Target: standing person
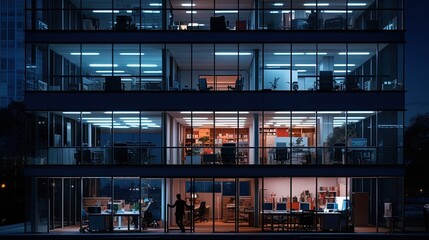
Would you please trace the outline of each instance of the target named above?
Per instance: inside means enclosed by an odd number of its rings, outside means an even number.
[[[176,197],[177,199],[173,205],[168,204],[168,207],[172,208],[176,207],[176,211],[175,213],[176,219],[176,223],[179,227],[181,231],[181,232],[185,232],[185,229],[183,223],[183,217],[185,213],[185,207],[191,207],[185,201],[181,199],[181,194],[177,194]]]

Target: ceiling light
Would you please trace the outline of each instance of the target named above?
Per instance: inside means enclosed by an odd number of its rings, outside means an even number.
[[[124,53],[120,53],[120,55],[125,56],[142,56],[145,54],[143,53],[134,53],[136,52],[132,53],[133,52],[128,53],[122,52]]]
[[[334,64],[334,67],[348,67],[346,66],[350,67],[354,67],[356,65],[354,64]]]
[[[291,53],[287,52],[276,52],[272,54],[276,55],[291,55]],[[304,55],[304,53],[294,52],[293,51],[292,55]]]
[[[368,55],[371,53],[369,52],[340,52],[337,54],[342,55]]]
[[[86,56],[84,55],[89,56],[96,56],[100,55],[100,53],[92,52],[83,52],[81,53],[77,52],[73,52],[69,54],[72,55],[76,55],[80,56],[81,55]]]
[[[315,64],[295,64],[296,67],[314,67],[317,65]]]
[[[110,70],[97,70],[96,73],[112,73],[112,71]],[[120,70],[117,70],[113,71],[113,73],[123,73],[126,71]]]
[[[158,10],[144,10],[141,12],[146,13],[152,13],[157,14],[162,13]]]
[[[347,3],[348,6],[365,6],[368,4],[364,3]]]
[[[151,74],[162,73],[162,71],[160,70],[158,71],[143,71],[143,73]]]
[[[196,14],[198,12],[196,11],[186,11],[187,14]]]
[[[319,111],[318,114],[341,114],[345,112],[337,111]]]
[[[376,112],[372,111],[349,111],[346,113],[351,114],[373,114]]]
[[[275,14],[279,13],[279,11],[270,11],[271,14]]]
[[[302,5],[307,6],[329,6],[329,3],[316,3],[318,4],[314,3],[305,3]]]
[[[118,67],[118,64],[89,64],[90,67]]]
[[[236,111],[224,112],[226,111],[216,111],[215,114],[237,114],[237,113]],[[240,114],[247,114],[250,112],[244,111],[239,111],[241,112],[237,112]]]
[[[137,119],[143,119],[147,120],[149,118],[145,117],[140,117],[142,118],[136,117],[120,117],[121,120],[137,120],[135,119],[139,120]]]
[[[138,111],[114,111],[113,114],[140,114],[140,112]],[[110,111],[107,111],[103,113],[107,114],[112,114],[112,112]]]
[[[119,10],[94,10],[91,12],[96,13],[119,13]]]
[[[353,11],[337,10],[325,10],[321,12],[325,13],[329,13],[340,14],[349,13],[353,13]]]
[[[125,66],[130,67],[158,67],[158,65],[156,64],[128,64]]]
[[[76,115],[83,114],[81,115],[86,114],[91,114],[91,112],[62,112],[63,114]]]
[[[193,7],[197,5],[194,3],[182,3],[181,6],[186,7],[191,7],[192,6]]]
[[[96,73],[112,73],[112,71],[110,70],[97,70]],[[113,73],[123,73],[126,71],[120,70],[117,70],[113,71]]]
[[[283,6],[285,4],[281,3],[274,3],[273,6]]]
[[[151,3],[148,5],[153,6],[162,6],[162,3]]]
[[[320,55],[327,55],[327,53],[325,52],[316,52],[318,53],[313,52],[309,52],[305,54],[308,55],[317,55],[315,54]]]
[[[244,56],[242,55],[247,56],[252,54],[249,52],[215,52],[215,55],[224,56],[238,56],[236,55]]]
[[[192,114],[190,113],[195,114],[213,114],[213,112],[207,111],[193,111],[195,112],[187,111],[183,111],[179,113],[184,114]]]
[[[110,120],[111,122],[111,118],[109,117],[83,117],[82,120]]]
[[[337,73],[346,73],[347,71],[347,73],[352,71],[350,70],[335,70],[332,72]]]
[[[238,13],[238,10],[215,10],[215,13],[221,14],[224,13],[222,14],[231,13]]]
[[[282,64],[278,63],[280,64],[266,64],[267,67],[288,67],[291,65],[286,63],[287,64]]]
[[[301,70],[303,69],[299,70],[295,70],[298,72],[307,72],[307,70]]]

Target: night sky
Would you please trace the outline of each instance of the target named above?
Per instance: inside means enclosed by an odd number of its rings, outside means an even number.
[[[429,76],[427,73],[429,69],[429,11],[429,1],[425,0],[405,0],[406,18],[405,17],[406,35],[406,73],[405,86],[407,91],[405,100],[407,109],[406,114],[405,125],[409,125],[409,119],[417,113],[422,113],[429,112]]]

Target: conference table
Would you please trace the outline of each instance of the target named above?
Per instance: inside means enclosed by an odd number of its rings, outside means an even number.
[[[331,212],[327,212],[323,211],[317,212],[298,211],[280,210],[265,210],[261,213],[263,216],[264,232],[265,230],[265,226],[268,226],[270,231],[275,231],[276,226],[278,231],[317,231],[318,229],[317,227],[319,222],[319,228],[322,231],[340,231],[342,222],[341,221],[341,212],[335,211]]]
[[[89,214],[89,232],[111,232],[115,230],[124,230],[131,231],[131,223],[133,219],[137,219],[137,223],[135,223],[135,228],[136,226],[138,231],[138,225],[140,213],[139,211],[118,211],[112,214],[111,212],[103,212],[99,213]],[[127,218],[127,229],[122,224],[122,218]],[[114,218],[111,217],[117,217],[117,226],[113,226]]]

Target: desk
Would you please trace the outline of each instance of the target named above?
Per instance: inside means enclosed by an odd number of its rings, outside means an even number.
[[[133,218],[137,217],[137,220],[140,215],[140,212],[138,211],[124,211],[122,212],[118,212],[113,215],[116,217],[118,217],[118,229],[121,229],[122,227],[122,217],[126,217],[127,218],[127,222],[128,226],[127,230],[130,231],[130,217],[134,217]],[[136,225],[138,230],[138,228],[138,222],[134,224]]]
[[[277,224],[277,230],[280,230],[280,228],[284,231],[301,231],[301,225],[300,220],[303,215],[303,211],[288,211],[290,210],[282,211],[264,210],[263,215],[263,224],[269,224],[271,231],[274,231],[275,224]],[[341,212],[315,212],[311,214],[315,218],[313,221],[313,226],[307,227],[306,226],[306,230],[316,230],[317,222],[321,223],[320,224],[320,229],[323,231],[329,231],[333,230],[338,231],[340,230],[341,222]]]
[[[92,232],[111,232],[113,231],[113,227],[112,223],[113,223],[112,219],[112,215],[109,213],[96,213],[92,214],[89,214],[89,231]]]

